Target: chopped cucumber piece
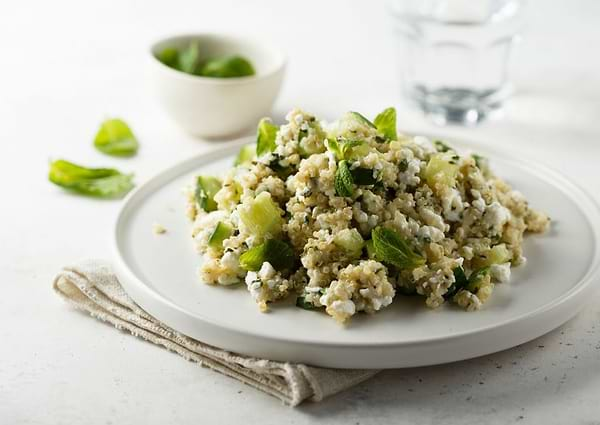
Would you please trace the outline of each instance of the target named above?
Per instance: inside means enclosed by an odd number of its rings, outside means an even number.
[[[249,144],[242,147],[239,152],[234,162],[234,166],[243,165],[250,165],[256,157],[256,144]]]
[[[251,234],[257,237],[267,237],[265,236],[276,237],[281,232],[284,221],[282,216],[283,212],[272,199],[270,193],[266,192],[262,192],[252,200],[239,206],[239,216],[242,222]]]
[[[357,229],[345,229],[340,231],[335,235],[333,240],[334,244],[341,248],[352,258],[356,258],[360,257],[364,245],[364,241]]]
[[[240,256],[240,265],[244,270],[253,271],[259,271],[264,262],[269,262],[274,269],[280,271],[290,269],[294,266],[295,260],[292,248],[285,242],[274,239],[269,239],[263,243],[248,250]]]
[[[217,205],[214,199],[214,195],[220,190],[222,185],[220,180],[211,176],[198,176],[195,193],[195,198],[197,203],[200,208],[207,212],[215,211],[217,209]]]
[[[233,228],[229,225],[219,221],[213,232],[208,240],[208,247],[215,249],[221,249],[223,246],[223,241],[231,236],[233,232]]]
[[[459,166],[456,162],[456,156],[447,154],[436,154],[431,157],[425,169],[424,176],[428,185],[433,189],[439,186],[453,187],[456,182],[456,178],[459,170]]]

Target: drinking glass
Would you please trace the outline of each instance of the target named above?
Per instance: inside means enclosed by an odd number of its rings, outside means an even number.
[[[397,0],[389,2],[394,19],[398,41],[398,57],[401,67],[404,93],[413,101],[437,124],[453,123],[474,124],[501,108],[512,92],[508,71],[510,52],[518,38],[523,22],[523,0]]]

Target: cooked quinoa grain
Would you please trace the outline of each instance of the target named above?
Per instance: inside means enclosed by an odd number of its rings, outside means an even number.
[[[390,305],[396,297],[411,294],[422,296],[427,307],[436,308],[449,301],[469,311],[480,309],[491,296],[495,284],[509,281],[512,267],[526,262],[521,248],[525,232],[545,232],[550,220],[546,215],[530,208],[524,196],[492,173],[484,159],[478,156],[460,153],[443,143],[422,137],[396,136],[396,129],[378,127],[361,115],[351,112],[332,124],[327,124],[296,108],[286,116],[287,124],[277,127],[268,121],[260,122],[257,151],[266,152],[257,158],[251,149],[243,149],[233,168],[220,180],[201,179],[189,190],[187,214],[193,221],[192,235],[198,251],[204,257],[199,279],[208,284],[230,285],[243,282],[262,312],[270,303],[295,295],[301,308],[321,310],[343,323],[358,312],[375,313]]]

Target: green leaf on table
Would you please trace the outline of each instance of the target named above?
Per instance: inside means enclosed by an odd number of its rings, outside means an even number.
[[[137,140],[131,129],[123,120],[116,118],[104,120],[94,139],[94,146],[100,151],[106,154],[116,156],[132,156],[137,152],[139,145]]]
[[[57,185],[74,192],[86,195],[105,198],[121,196],[128,192],[133,186],[133,174],[124,174],[115,169],[109,168],[89,168],[81,166],[65,160],[57,160],[50,163],[49,181]]]
[[[258,125],[257,132],[256,157],[260,157],[267,153],[273,152],[276,147],[276,142],[275,144],[276,137],[279,127],[275,125],[271,122],[269,118],[262,118]]]
[[[386,139],[391,140],[397,140],[396,117],[396,109],[392,107],[389,107],[377,115],[373,123],[379,132],[383,134]]]
[[[338,166],[334,178],[334,183],[335,191],[337,196],[346,197],[352,196],[354,187],[354,183],[352,175],[349,169],[348,164],[344,159],[338,163]]]
[[[376,258],[382,262],[393,265],[401,269],[409,269],[425,264],[425,259],[413,251],[408,243],[394,230],[380,226],[372,230],[372,234],[373,246]]]
[[[240,256],[240,265],[244,270],[253,271],[259,271],[264,262],[269,262],[274,269],[279,271],[291,269],[294,265],[295,261],[293,250],[288,243],[275,239],[269,239],[263,243],[248,250]]]
[[[255,74],[254,68],[248,60],[238,55],[232,55],[208,59],[200,68],[198,74],[205,77],[226,78],[232,78],[250,76]]]

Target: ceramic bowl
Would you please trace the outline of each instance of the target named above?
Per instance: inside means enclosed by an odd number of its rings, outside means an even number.
[[[150,77],[159,101],[173,121],[191,135],[207,138],[223,138],[240,134],[252,126],[256,125],[260,118],[268,115],[281,87],[285,69],[286,59],[279,49],[267,41],[248,36],[211,33],[201,33],[176,36],[159,40],[150,47]],[[252,76],[233,78],[218,78],[190,75],[167,66],[157,59],[157,54],[167,48],[179,49],[188,45],[192,41],[198,41],[201,58],[205,58],[236,54],[246,57],[254,66],[256,74]]]

